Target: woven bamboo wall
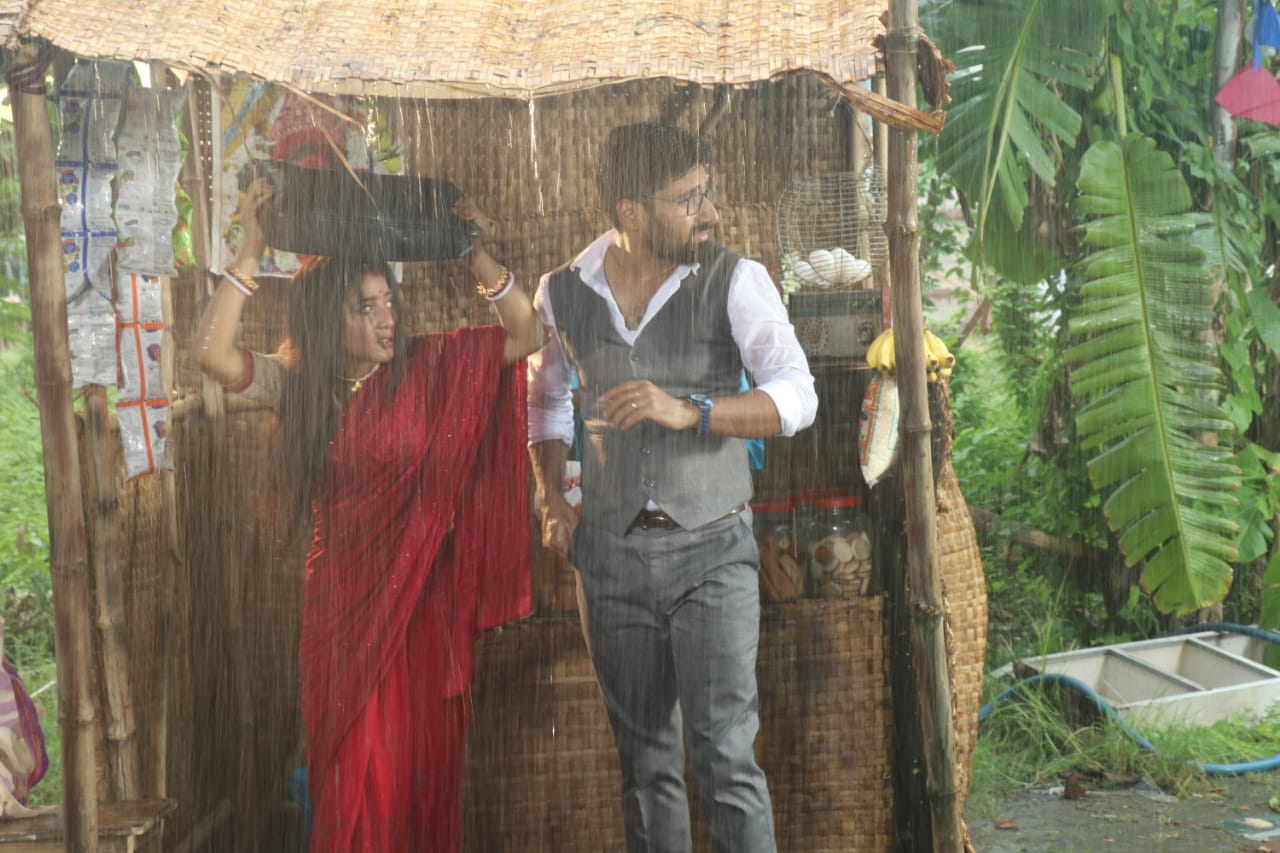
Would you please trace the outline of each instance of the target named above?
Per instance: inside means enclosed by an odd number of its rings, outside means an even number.
[[[872,597],[843,601],[809,601],[764,607],[759,655],[761,731],[757,743],[757,756],[769,779],[780,850],[879,853],[893,849],[889,702],[881,598]],[[624,849],[620,803],[621,778],[609,725],[576,619],[546,618],[514,625],[485,638],[475,691],[476,713],[468,758],[467,853],[542,853],[546,851],[618,851]],[[697,793],[690,782],[696,852],[709,853],[710,841],[698,810]]]
[[[296,815],[288,807],[284,784],[299,758],[297,638],[302,562],[309,532],[281,530],[263,503],[271,414],[233,413],[216,418],[194,416],[173,426],[179,547],[175,559],[134,565],[130,601],[138,615],[130,646],[136,672],[157,672],[159,573],[173,570],[175,602],[170,612],[169,793],[181,802],[165,836],[168,850],[297,850]],[[498,223],[492,251],[517,272],[519,285],[531,291],[539,275],[567,261],[607,225],[594,194],[595,157],[610,127],[635,120],[666,119],[695,131],[716,111],[718,93],[654,79],[525,103],[495,99],[401,103],[396,117],[409,132],[408,170],[447,177],[468,191]],[[783,731],[767,720],[759,748],[771,774],[785,850],[883,850],[892,845],[892,787],[885,782],[892,741],[878,599],[850,603],[858,647],[852,681],[821,687],[854,653],[816,628],[821,602],[767,620],[761,660],[763,713],[787,720],[799,714],[808,721]],[[795,76],[733,92],[711,131],[723,242],[777,270],[776,203],[794,178],[849,169],[851,121],[832,95],[811,78]],[[852,448],[863,376],[828,381],[819,423],[803,440],[771,442],[761,492],[782,492],[813,485],[859,486]],[[410,265],[405,272],[406,320],[410,333],[492,321],[491,310],[475,293],[461,263]],[[599,734],[588,673],[570,633],[554,641],[537,665],[552,668],[567,704],[547,713],[578,715]],[[270,351],[280,340],[287,283],[266,280],[244,315],[244,343]],[[193,280],[179,280],[175,289],[175,336],[190,342],[202,300]],[[609,743],[567,744],[554,758],[560,771],[578,759],[609,763]],[[472,763],[485,761],[501,732],[486,729],[479,705]],[[155,676],[135,678],[134,689],[155,726]],[[200,377],[184,351],[178,357],[179,387],[199,388]],[[145,521],[132,535],[132,548],[163,550]],[[579,845],[513,848],[599,853],[594,839]],[[859,791],[830,788],[828,774],[858,782]],[[138,503],[139,518],[158,516],[160,509]],[[581,802],[565,802],[571,819],[584,813]],[[545,789],[534,789],[528,802],[547,800]],[[564,654],[573,672],[553,669]],[[612,803],[613,784],[601,786]],[[489,825],[471,822],[473,834]]]

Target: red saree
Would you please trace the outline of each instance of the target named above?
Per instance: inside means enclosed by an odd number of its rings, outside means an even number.
[[[524,369],[500,367],[505,333],[498,327],[479,327],[419,338],[392,399],[384,395],[390,371],[382,369],[345,406],[331,449],[329,487],[316,502],[316,533],[306,567],[301,638],[302,699],[313,812],[311,851],[342,851],[455,853],[461,846],[462,764],[476,633],[530,612]]]

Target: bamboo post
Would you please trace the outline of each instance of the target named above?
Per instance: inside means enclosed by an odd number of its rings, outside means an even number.
[[[40,418],[50,538],[50,570],[54,603],[57,683],[62,750],[65,850],[69,853],[96,853],[98,820],[96,794],[95,712],[91,667],[93,652],[86,535],[72,395],[65,292],[60,235],[60,208],[54,180],[53,145],[45,92],[46,49],[31,41],[17,48],[9,76],[21,186],[21,202],[29,266],[37,400]]]
[[[886,194],[889,193],[888,177],[889,165],[889,149],[888,126],[884,121],[876,119],[873,122],[873,153],[875,164],[886,181]],[[881,269],[877,269],[874,274],[875,285],[884,296],[882,308],[883,323],[886,327],[891,325],[892,317],[893,294],[891,285],[892,265],[891,261]],[[885,95],[886,89],[886,82],[883,74],[878,74],[873,80],[873,87],[878,94]],[[886,233],[889,226],[885,223]]]
[[[152,762],[150,769],[150,795],[161,798],[167,797],[168,744],[170,703],[172,690],[171,678],[173,646],[172,639],[172,622],[175,599],[176,576],[182,564],[183,556],[179,534],[176,482],[173,469],[160,471],[165,515],[165,538],[170,566],[161,568],[157,644],[153,685],[159,701],[149,722]],[[162,373],[167,394],[172,402],[176,378],[174,363],[177,344],[172,328],[175,318],[171,282],[167,277],[162,284],[162,311],[165,327],[162,349]]]
[[[94,496],[94,509],[90,521],[95,610],[98,634],[101,643],[102,685],[112,798],[118,801],[135,799],[138,795],[139,760],[132,692],[130,686],[127,638],[120,567],[118,558],[119,496],[116,489],[116,455],[113,451],[106,391],[100,384],[85,389],[84,398],[87,431],[84,452],[89,474],[86,493]]]
[[[176,578],[183,560],[179,531],[175,477],[173,469],[160,470],[165,518],[165,539],[171,566],[161,569],[157,645],[153,686],[159,700],[149,724],[152,751],[150,794],[159,797],[167,797],[168,744],[172,661],[172,614],[175,601]],[[176,317],[173,303],[172,282],[168,277],[161,279],[161,310],[164,327],[161,355],[162,376],[166,395],[172,403],[176,384],[176,361],[177,343],[173,330]],[[163,63],[151,62],[153,85],[171,86],[171,75]],[[187,114],[194,112],[193,98],[188,97]],[[198,152],[198,145],[189,141],[189,151],[193,146]],[[175,448],[170,447],[171,458]]]
[[[211,296],[217,283],[212,271],[215,260],[210,218],[210,192],[209,179],[204,170],[203,154],[201,150],[202,130],[199,113],[203,99],[197,84],[196,75],[189,75],[186,82],[187,94],[187,117],[188,151],[182,167],[180,182],[186,189],[192,201],[191,228],[194,258],[197,269],[198,283],[206,297]],[[223,413],[223,396],[221,386],[202,373],[201,393],[205,403],[206,415],[215,416]]]
[[[934,851],[962,851],[964,832],[959,806],[954,725],[945,638],[945,609],[941,589],[937,542],[936,505],[931,454],[931,425],[928,406],[920,279],[919,240],[916,200],[917,134],[913,129],[889,128],[888,215],[887,227],[892,274],[894,333],[901,418],[901,465],[906,508],[906,588],[916,705],[919,709]],[[918,18],[916,0],[894,0],[890,5],[886,50],[887,90],[891,99],[914,107],[917,97]]]
[[[237,739],[238,773],[245,779],[255,779],[256,758],[254,713],[245,636],[242,567],[239,560],[231,560],[221,575],[217,616],[225,639],[228,662],[228,678]],[[189,147],[180,177],[192,200],[192,216],[193,256],[198,269],[197,276],[206,296],[212,293],[218,282],[212,270],[220,264],[217,244],[210,226],[210,204],[213,177],[205,172],[201,142],[204,136],[198,110],[202,100],[193,75],[188,78]],[[225,412],[225,401],[220,384],[204,374],[201,389],[206,415],[217,417]],[[238,789],[237,814],[250,815],[256,789],[247,783]],[[219,458],[226,458],[227,447],[225,423],[211,431],[214,453]],[[243,554],[242,542],[227,543],[235,555]]]

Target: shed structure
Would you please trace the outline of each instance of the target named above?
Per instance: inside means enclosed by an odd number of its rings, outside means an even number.
[[[296,662],[299,594],[307,531],[285,530],[263,506],[269,490],[261,475],[272,416],[238,409],[198,375],[186,348],[217,265],[210,142],[218,78],[242,74],[304,96],[349,95],[385,104],[403,139],[406,172],[448,177],[499,223],[492,247],[527,289],[607,226],[592,184],[596,154],[610,127],[630,121],[667,120],[708,136],[715,151],[722,242],[782,273],[777,224],[780,200],[796,181],[877,168],[889,187],[889,260],[874,276],[899,328],[919,327],[919,288],[890,270],[914,275],[914,148],[918,130],[937,131],[942,114],[915,110],[915,11],[878,0],[700,2],[463,0],[448,3],[287,0],[178,4],[156,0],[31,0],[0,4],[20,148],[52,533],[66,783],[65,822],[42,837],[51,849],[98,850],[100,821],[98,803],[151,804],[141,850],[301,850],[301,816],[286,792],[301,755]],[[903,412],[925,454],[873,493],[862,481],[855,453],[859,406],[869,374],[856,360],[813,358],[821,396],[819,423],[799,438],[769,442],[760,499],[828,487],[860,495],[873,523],[877,576],[867,593],[844,600],[801,600],[767,606],[762,630],[760,751],[774,794],[781,849],[799,851],[956,849],[947,830],[938,844],[939,799],[959,803],[976,727],[985,635],[985,593],[973,530],[942,443],[946,393]],[[189,151],[181,182],[196,203],[193,223],[199,269],[168,281],[167,354],[173,471],[126,481],[104,389],[90,387],[72,407],[51,148],[44,94],[75,57],[146,62],[156,85],[186,87]],[[536,615],[485,638],[474,693],[476,716],[468,749],[467,846],[471,851],[591,851],[622,848],[611,738],[565,587],[566,566],[535,552]],[[459,264],[443,262],[405,268],[406,320],[413,333],[490,321]],[[904,567],[933,565],[946,585],[947,655],[930,662],[915,634],[932,594],[921,583],[907,593]],[[273,350],[282,331],[285,281],[264,284],[245,315],[244,342],[257,350]],[[954,766],[941,768],[919,744],[955,740]],[[907,69],[900,98],[884,84],[887,61]],[[941,703],[919,698],[920,672],[943,686]]]

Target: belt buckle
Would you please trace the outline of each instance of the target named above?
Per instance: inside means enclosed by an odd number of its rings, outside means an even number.
[[[671,517],[661,510],[641,510],[628,528],[628,533],[638,529],[648,530],[661,529],[677,529],[679,525]]]

